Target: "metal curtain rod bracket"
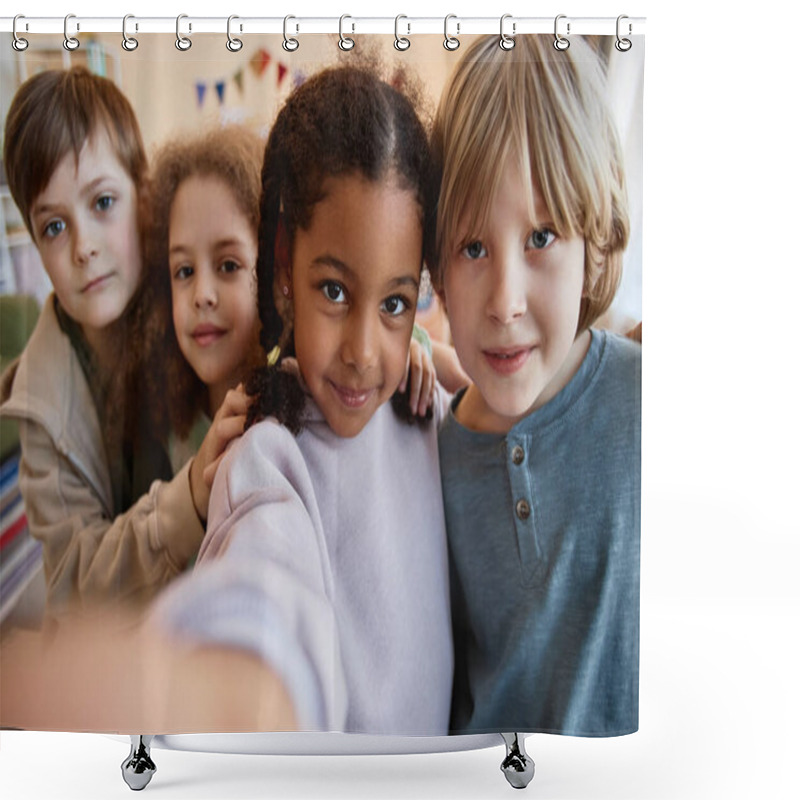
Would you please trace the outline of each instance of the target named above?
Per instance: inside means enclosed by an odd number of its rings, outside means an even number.
[[[563,17],[564,30],[568,21],[571,35],[603,35],[616,36],[618,31],[618,17]],[[282,35],[284,31],[284,16],[276,17],[239,17],[236,23],[237,34],[271,34]],[[64,32],[64,17],[29,17],[20,15],[16,27],[17,35],[60,33]],[[183,17],[182,29],[195,35],[210,33],[226,35],[229,31],[229,17],[196,17],[188,14]],[[119,33],[123,24],[123,17],[88,17],[76,16],[71,22],[82,35],[97,33]],[[304,34],[337,34],[340,30],[340,17],[297,17],[294,22],[298,27],[297,32]],[[347,24],[357,26],[358,34],[395,34],[396,17],[352,17]],[[552,34],[554,16],[544,17],[510,17],[507,23],[509,31],[513,22],[515,35],[530,33]],[[500,16],[492,17],[457,17],[460,36],[474,34],[497,33]],[[176,17],[140,17],[136,16],[136,34],[161,33],[175,34]],[[403,24],[413,26],[414,35],[427,33],[441,35],[444,17],[408,17]],[[644,34],[646,17],[625,17],[626,36]],[[0,20],[0,32],[11,33],[14,29],[14,16],[2,16]]]

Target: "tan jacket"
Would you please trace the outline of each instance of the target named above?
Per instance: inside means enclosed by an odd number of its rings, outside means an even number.
[[[47,301],[24,352],[0,378],[0,414],[19,420],[21,449],[19,479],[31,534],[42,542],[49,614],[57,614],[67,602],[83,605],[89,601],[117,599],[139,602],[148,600],[173,577],[184,570],[199,548],[205,530],[193,506],[188,474],[190,462],[169,482],[155,481],[147,494],[114,519],[111,485],[100,423],[86,379],[68,338],[59,327],[52,296]]]

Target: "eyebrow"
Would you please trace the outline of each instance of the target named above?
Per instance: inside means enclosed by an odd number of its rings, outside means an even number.
[[[329,254],[325,254],[314,259],[310,265],[312,269],[321,269],[327,267],[333,268],[351,280],[355,280],[357,277],[355,271],[345,263]],[[419,281],[410,275],[403,275],[393,279],[389,283],[389,288],[393,288],[410,285],[418,290]]]
[[[81,189],[80,194],[82,196],[92,195],[96,191],[97,187],[106,181],[113,181],[113,177],[106,175],[100,175]],[[50,212],[59,207],[59,203],[36,203],[31,212],[31,218]]]
[[[246,247],[246,242],[242,239],[234,237],[231,237],[218,241],[213,244],[213,251],[215,252],[232,247]],[[169,248],[169,254],[186,252],[187,253],[192,252],[192,247],[188,244],[179,243]]]

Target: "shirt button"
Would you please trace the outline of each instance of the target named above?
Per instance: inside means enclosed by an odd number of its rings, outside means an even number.
[[[529,504],[525,499],[520,499],[516,504],[515,508],[518,518],[523,521],[528,519],[531,513],[531,509]]]
[[[512,450],[512,460],[515,465],[519,465],[523,463],[525,456],[524,450],[521,446],[517,445]]]

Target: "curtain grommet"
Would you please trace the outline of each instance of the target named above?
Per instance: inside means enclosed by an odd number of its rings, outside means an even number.
[[[122,48],[128,52],[131,52],[137,49],[139,42],[135,37],[128,36],[127,31],[127,20],[136,18],[131,14],[127,14],[123,17],[122,28],[122,40],[121,44]]]
[[[345,19],[352,19],[351,15],[345,14],[340,17],[339,24],[339,41],[338,45],[341,50],[346,51],[352,50],[356,44],[353,38],[343,36],[343,24]],[[353,24],[353,32],[355,26]]]
[[[560,14],[555,17],[554,26],[554,40],[553,45],[556,50],[562,52],[568,49],[570,45],[569,39],[559,33],[559,21],[562,19],[567,19],[567,15]],[[569,20],[566,26],[567,32],[567,36],[569,35],[571,26]]]
[[[64,36],[63,47],[67,52],[72,52],[79,48],[80,44],[79,40],[75,37],[69,35],[68,28],[69,20],[77,18],[75,14],[67,14],[64,19]],[[79,24],[76,24],[76,32],[79,31]]]
[[[179,14],[176,19],[176,38],[175,45],[178,50],[184,52],[190,49],[192,45],[191,39],[181,34],[180,27],[181,20],[188,18],[188,14]],[[191,22],[188,29],[191,33]]]
[[[499,45],[504,51],[508,51],[514,48],[515,42],[513,35],[516,31],[514,22],[512,22],[512,36],[506,35],[504,31],[504,24],[506,19],[512,18],[513,15],[509,14],[504,14],[500,20],[500,36]]]
[[[444,20],[444,36],[443,47],[448,51],[452,52],[458,49],[460,45],[460,41],[457,36],[451,37],[448,32],[448,24],[450,19],[457,19],[457,15],[453,14],[447,14]],[[457,20],[456,25],[456,35],[460,34],[460,24]]]
[[[621,37],[620,32],[621,24],[622,20],[628,20],[629,18],[625,15],[621,15],[617,17],[616,28],[616,37],[615,48],[620,52],[626,52],[630,50],[632,46],[632,43],[630,39]],[[631,35],[632,31],[632,26],[629,21],[628,26],[628,35]]]
[[[396,50],[403,52],[409,49],[411,45],[410,39],[404,37],[400,37],[398,32],[399,22],[402,19],[407,19],[406,15],[402,14],[395,17],[395,27],[394,31],[395,37],[394,46]],[[407,23],[408,32],[410,35],[410,24]]]
[[[288,36],[287,28],[290,20],[294,20],[297,18],[291,15],[284,16],[283,29],[283,39],[282,46],[285,51],[290,52],[294,52],[299,48],[300,44],[298,39]]]
[[[19,19],[25,19],[24,15],[19,14],[14,16],[12,26],[12,33],[13,35],[12,46],[16,52],[23,52],[28,48],[29,44],[28,40],[18,35],[17,30],[17,24]]]
[[[227,22],[227,36],[226,47],[231,53],[236,53],[242,50],[243,46],[243,41],[240,39],[232,36],[231,31],[231,25],[232,21],[240,18],[236,15],[229,15]],[[241,25],[240,30],[241,32]]]

